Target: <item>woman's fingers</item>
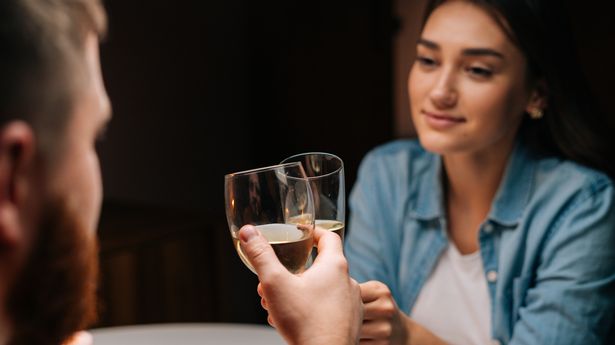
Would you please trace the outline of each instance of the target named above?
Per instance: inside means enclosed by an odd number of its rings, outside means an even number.
[[[363,311],[363,316],[364,320],[371,320],[384,319],[389,320],[393,318],[396,314],[398,312],[397,307],[393,299],[382,298],[372,302],[364,304]]]
[[[360,344],[369,345],[390,344],[391,340],[395,338],[394,334],[399,322],[397,315],[399,311],[389,288],[383,283],[376,281],[371,281],[360,284],[361,296],[364,303],[363,307],[364,319],[360,332]]]
[[[392,319],[397,312],[397,307],[389,289],[385,284],[377,281],[370,281],[360,285],[362,299],[364,303],[364,320]]]
[[[369,281],[364,283],[360,284],[361,293],[361,297],[364,303],[368,303],[376,300],[383,297],[393,298],[389,289],[384,283],[377,281]]]
[[[367,321],[362,324],[360,334],[360,339],[390,339],[392,332],[392,327],[391,323],[383,320],[376,320],[372,321]]]

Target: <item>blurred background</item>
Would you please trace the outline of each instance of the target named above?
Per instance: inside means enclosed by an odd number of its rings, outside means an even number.
[[[224,212],[223,177],[227,173],[276,163],[293,154],[310,151],[326,151],[340,156],[345,162],[347,193],[351,190],[361,158],[373,147],[394,139],[413,135],[405,86],[422,17],[424,0],[285,1],[151,0],[147,2],[105,0],[109,21],[109,34],[101,49],[103,72],[115,115],[100,149],[105,195],[99,230],[101,266],[101,317],[97,327],[164,322],[221,322],[266,323],[266,313],[261,309],[256,276],[244,267],[233,248]],[[607,3],[590,6],[585,2],[570,7],[577,30],[576,40],[595,94],[605,109],[609,110],[610,86],[615,75],[611,50],[615,30],[613,20],[596,13],[610,13]]]

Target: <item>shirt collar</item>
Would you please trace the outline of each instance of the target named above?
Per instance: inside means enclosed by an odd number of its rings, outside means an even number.
[[[441,156],[430,153],[428,153],[426,163],[421,165],[421,171],[416,171],[411,178],[424,174],[426,175],[423,179],[419,178],[409,182],[412,184],[419,184],[412,189],[418,191],[412,197],[410,204],[410,215],[415,218],[421,220],[432,220],[445,216],[444,207],[444,196],[442,188],[442,161]]]
[[[534,180],[535,161],[525,146],[521,141],[517,141],[507,165],[504,175],[497,192],[487,218],[504,226],[513,226],[517,224],[529,199]],[[417,219],[426,221],[440,218],[445,216],[443,187],[442,182],[442,160],[440,155],[429,154],[427,164],[424,165],[421,173],[426,174],[425,179],[417,179],[423,182],[414,188],[417,192],[409,203],[411,216]],[[410,183],[419,183],[415,180]]]
[[[515,226],[519,221],[529,200],[534,181],[536,160],[520,139],[516,144],[509,160],[501,183],[494,199],[488,218],[489,219],[506,226]]]

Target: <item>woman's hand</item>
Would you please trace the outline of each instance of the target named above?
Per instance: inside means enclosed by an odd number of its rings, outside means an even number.
[[[361,295],[364,305],[364,318],[360,333],[360,344],[390,344],[394,345],[403,344],[408,344],[411,322],[410,318],[403,313],[397,306],[388,287],[384,284],[378,281],[370,281],[360,285]]]
[[[381,282],[377,281],[371,281],[360,284],[361,294],[364,305],[364,318],[362,327],[360,333],[360,344],[370,345],[374,344],[393,345],[447,345],[444,341],[431,332],[426,328],[415,322],[398,308],[392,296],[389,288]]]

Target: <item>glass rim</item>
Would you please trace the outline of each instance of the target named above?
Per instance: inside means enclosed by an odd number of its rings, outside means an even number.
[[[342,159],[338,156],[334,154],[325,152],[319,152],[315,151],[313,152],[308,152],[296,154],[288,157],[281,161],[280,164],[287,164],[293,162],[286,162],[289,160],[298,157],[312,155],[323,155],[332,157],[340,162],[340,166],[333,171],[328,173],[316,176],[305,176],[309,180],[314,180],[323,178],[340,172],[344,168],[344,164]],[[299,163],[303,166],[302,162],[297,162]]]
[[[281,168],[299,165],[302,170],[303,174],[305,174],[301,162],[287,162],[269,166],[250,169],[237,172],[230,173],[225,175],[225,179],[228,179],[243,176],[250,174],[257,173],[268,170],[273,170],[277,168]],[[302,177],[294,177],[297,178],[304,178]]]

